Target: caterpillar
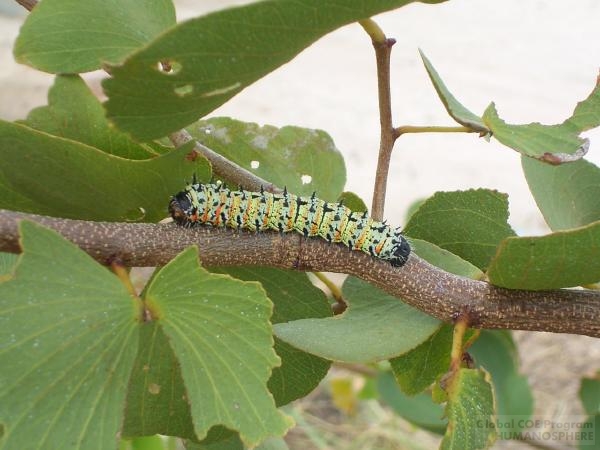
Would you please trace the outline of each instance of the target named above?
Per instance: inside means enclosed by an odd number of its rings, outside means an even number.
[[[172,197],[169,204],[169,212],[174,221],[181,226],[190,227],[201,225],[258,231],[272,230],[284,233],[294,231],[302,234],[306,237],[318,236],[331,243],[340,243],[352,250],[362,251],[380,259],[388,261],[395,267],[400,267],[407,261],[410,253],[410,246],[398,229],[393,229],[384,222],[375,221],[365,213],[353,212],[341,203],[329,203],[317,198],[315,194],[310,197],[301,197],[288,193],[286,188],[282,194],[274,194],[266,192],[252,192],[240,189],[232,190],[221,184],[201,184],[194,181],[183,190]]]

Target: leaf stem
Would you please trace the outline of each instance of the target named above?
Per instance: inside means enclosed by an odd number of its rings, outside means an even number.
[[[342,293],[338,286],[322,272],[313,272],[313,275],[323,283],[329,290],[332,296],[336,303],[332,307],[335,314],[339,314],[343,312],[347,309],[347,304],[343,297]]]
[[[124,285],[129,294],[134,297],[138,297],[138,293],[136,291],[130,278],[128,269],[118,260],[113,260],[110,265],[112,271],[119,279]]]
[[[379,26],[371,18],[359,22],[371,38],[375,52],[377,72],[379,113],[380,119],[380,141],[371,212],[371,216],[376,220],[383,220],[387,182],[392,151],[396,138],[392,122],[390,76],[390,60],[391,50],[396,41],[391,38],[387,38]]]
[[[453,133],[457,132],[470,133],[477,132],[469,127],[461,126],[416,126],[404,125],[406,126],[401,126],[394,129],[394,132],[397,137],[401,136],[402,134],[415,133]]]
[[[387,39],[383,31],[375,21],[369,18],[359,21],[359,23],[371,38],[372,42],[385,43],[386,39]]]
[[[463,344],[464,336],[468,328],[468,320],[466,315],[462,315],[456,322],[453,331],[453,338],[451,352],[450,372],[456,372],[461,366],[463,355]]]

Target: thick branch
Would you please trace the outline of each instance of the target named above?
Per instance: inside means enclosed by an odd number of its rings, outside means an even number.
[[[0,210],[0,251],[20,252],[17,228],[19,219],[33,220],[56,230],[104,265],[119,258],[127,266],[148,266],[163,265],[189,245],[196,244],[200,250],[200,258],[204,264],[218,266],[253,265],[312,271],[327,271],[345,273],[357,276],[402,299],[407,303],[446,322],[452,322],[460,317],[468,320],[469,327],[515,329],[579,334],[600,337],[600,293],[595,291],[569,290],[539,291],[525,291],[497,288],[486,283],[455,276],[430,265],[413,254],[405,266],[399,269],[360,252],[351,252],[339,245],[330,245],[318,238],[305,238],[298,234],[252,233],[205,227],[190,229],[180,228],[173,224],[140,224],[93,222],[54,218]]]

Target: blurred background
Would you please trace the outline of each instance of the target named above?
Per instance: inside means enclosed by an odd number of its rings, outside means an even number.
[[[456,125],[447,115],[424,70],[417,49],[423,49],[454,96],[477,115],[493,100],[502,119],[510,123],[559,123],[570,116],[577,102],[586,98],[595,85],[600,67],[600,1],[559,2],[548,0],[453,0],[437,5],[415,3],[375,18],[388,37],[397,39],[392,55],[392,102],[395,125]],[[323,38],[288,64],[249,87],[210,116],[224,115],[260,124],[291,125],[323,129],[329,133],[346,160],[348,178],[346,189],[356,192],[370,205],[378,149],[379,127],[374,56],[369,39],[360,26],[353,23]],[[391,224],[403,224],[408,205],[437,191],[487,187],[509,194],[510,222],[519,234],[541,234],[548,231],[526,186],[517,153],[493,141],[489,143],[473,134],[417,134],[403,136],[397,141],[391,165],[385,216]],[[536,416],[556,417],[581,413],[576,394],[581,376],[596,370],[600,354],[600,341],[586,337],[517,332],[524,372],[530,375],[536,398]],[[11,48],[27,12],[11,0],[0,0],[0,119],[9,120],[24,118],[30,109],[46,103],[46,93],[54,77],[14,63]],[[246,3],[233,0],[176,0],[179,21],[211,10]],[[587,159],[600,165],[600,128],[584,134],[592,141]],[[100,80],[107,75],[99,71],[85,76],[96,93],[101,97]],[[513,449],[526,444],[512,443]]]

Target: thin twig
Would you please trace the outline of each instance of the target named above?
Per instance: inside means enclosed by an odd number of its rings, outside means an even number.
[[[195,142],[193,150],[207,158],[211,164],[214,173],[230,182],[241,185],[245,189],[257,191],[262,189],[268,192],[277,193],[284,192],[274,184],[263,179],[248,171],[197,141],[185,130],[180,130],[170,135],[169,138],[176,147],[179,147],[193,141]]]
[[[390,60],[391,50],[396,40],[387,38],[378,25],[371,18],[359,22],[371,38],[375,52],[377,72],[380,125],[380,144],[371,211],[371,216],[376,220],[383,220],[388,173],[393,148],[396,138],[392,122],[390,76]]]
[[[357,251],[349,252],[343,245],[331,245],[322,239],[306,238],[296,233],[283,234],[274,232],[254,233],[219,228],[203,227],[187,229],[171,224],[146,224],[91,222],[47,217],[4,210],[0,210],[0,251],[19,252],[18,222],[23,219],[32,220],[54,229],[105,265],[117,258],[130,267],[164,265],[189,245],[196,245],[200,250],[200,258],[206,266],[267,266],[305,271],[325,271],[351,274],[369,282],[418,309],[443,321],[452,323],[462,317],[468,318],[468,326],[475,328],[514,329],[578,334],[600,337],[600,292],[580,290],[525,291],[499,288],[484,282],[456,276],[433,266],[413,254],[402,268],[394,268],[389,263]]]
[[[34,7],[38,4],[38,0],[17,0],[15,1],[29,11],[32,11]]]

